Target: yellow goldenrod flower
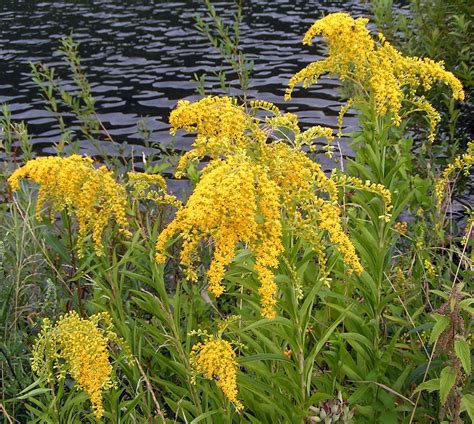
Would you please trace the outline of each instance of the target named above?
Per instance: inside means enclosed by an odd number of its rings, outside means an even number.
[[[281,115],[281,113],[278,107],[272,103],[267,101],[261,100],[253,100],[249,102],[249,107],[253,109],[258,109],[266,111],[271,113],[276,116]]]
[[[172,111],[170,116],[171,132],[175,133],[177,129],[183,129],[189,132],[196,132],[207,137],[215,137],[228,138],[233,140],[237,140],[243,137],[243,132],[246,126],[248,118],[243,108],[237,105],[236,101],[232,98],[228,97],[207,97],[194,103],[184,100],[179,101],[176,109]]]
[[[19,190],[21,179],[29,179],[40,185],[36,207],[39,218],[43,207],[47,202],[52,213],[65,210],[69,214],[75,213],[78,223],[78,243],[79,255],[83,255],[83,245],[87,236],[91,234],[97,256],[102,254],[102,235],[105,227],[113,217],[124,235],[130,235],[127,226],[126,210],[127,200],[125,188],[116,182],[113,177],[113,173],[103,166],[99,168],[94,168],[92,159],[75,155],[66,158],[56,157],[43,157],[29,161],[11,175],[8,181],[13,191]]]
[[[221,389],[224,394],[233,404],[238,411],[243,410],[243,405],[238,399],[237,375],[238,365],[236,359],[236,355],[230,343],[220,338],[210,337],[203,343],[198,343],[193,346],[190,356],[190,361],[195,374],[201,374],[207,379],[216,381],[217,386]]]
[[[147,189],[151,186],[158,186],[162,190],[166,190],[166,181],[161,175],[157,174],[150,174],[139,172],[127,172],[128,181],[133,187],[137,191],[137,195],[144,196]]]
[[[391,216],[392,204],[392,196],[390,191],[382,184],[378,184],[370,182],[369,180],[363,181],[356,177],[349,176],[345,175],[340,175],[334,172],[333,179],[336,183],[336,184],[344,189],[350,188],[373,193],[380,196],[384,203],[384,212],[379,218],[389,222]]]
[[[406,235],[408,230],[408,223],[403,221],[399,221],[394,224],[394,230],[401,234],[402,235]]]
[[[437,276],[434,265],[432,263],[429,259],[425,259],[424,262],[424,266],[426,273],[429,278],[433,278]]]
[[[56,378],[62,379],[68,374],[74,379],[79,389],[84,390],[89,397],[96,417],[100,419],[103,415],[102,392],[113,387],[112,368],[109,360],[108,341],[121,342],[113,330],[110,316],[106,313],[100,313],[92,316],[88,319],[80,318],[76,312],[72,311],[60,318],[54,326],[49,320],[44,320],[42,329],[32,349],[32,369],[36,374],[49,380]]]
[[[355,248],[344,231],[340,223],[340,216],[341,212],[339,208],[329,203],[325,203],[321,207],[319,218],[320,227],[328,232],[331,240],[335,244],[336,244],[339,250],[342,254],[346,263],[351,267],[349,272],[354,271],[360,274],[363,270],[356,252]]]
[[[455,157],[454,161],[445,168],[441,174],[440,178],[436,181],[435,186],[435,192],[437,204],[437,208],[441,209],[444,199],[445,199],[447,186],[449,186],[450,178],[455,171],[462,172],[466,175],[468,175],[471,167],[474,166],[474,141],[468,142],[468,147],[466,153]]]
[[[348,13],[333,13],[315,22],[304,36],[303,43],[310,46],[313,38],[320,35],[329,45],[327,58],[312,63],[301,70],[290,79],[284,99],[290,99],[294,87],[302,81],[304,88],[316,82],[322,74],[337,75],[341,81],[351,81],[359,88],[363,96],[373,100],[377,114],[382,116],[390,112],[392,121],[397,127],[401,123],[402,109],[409,113],[416,111],[425,111],[430,124],[429,142],[433,141],[436,127],[439,121],[439,114],[427,101],[424,97],[415,94],[419,89],[430,90],[435,83],[442,82],[451,88],[453,99],[464,100],[464,92],[460,81],[450,72],[445,70],[444,64],[427,58],[409,57],[404,56],[389,43],[382,34],[378,34],[377,41],[373,39],[367,27],[368,19],[364,18],[353,19]]]
[[[463,246],[467,245],[472,236],[472,234],[474,226],[474,211],[471,211],[471,213],[468,217],[466,222],[465,231],[464,235],[461,242]]]
[[[236,101],[229,97],[207,97],[197,102],[191,103],[185,100],[179,101],[177,107],[170,115],[171,133],[175,134],[178,129],[183,129],[188,132],[197,132],[199,136],[193,145],[194,149],[182,157],[178,166],[178,178],[181,174],[190,160],[200,160],[206,153],[213,158],[217,158],[221,155],[242,147],[250,141],[244,132],[249,126],[249,118],[242,107],[237,105]]]
[[[317,255],[323,274],[326,260],[325,251],[329,241],[336,245],[349,269],[360,273],[362,268],[354,247],[343,230],[336,182],[326,176],[319,165],[308,157],[301,149],[306,145],[311,145],[313,139],[323,137],[329,140],[333,138],[332,129],[316,126],[304,132],[300,131],[297,115],[283,114],[265,102],[255,101],[252,106],[275,114],[264,119],[247,113],[233,99],[212,97],[193,103],[181,102],[171,116],[173,131],[180,128],[198,133],[192,150],[183,157],[177,172],[181,173],[188,160],[209,156],[211,160],[201,173],[200,180],[185,206],[178,211],[175,218],[158,237],[156,248],[156,260],[164,263],[167,244],[175,234],[181,234],[182,246],[180,259],[185,268],[189,280],[196,281],[198,276],[194,266],[200,241],[209,240],[213,242],[214,251],[207,277],[210,292],[217,297],[224,292],[223,282],[226,269],[234,258],[236,246],[241,243],[255,254],[255,270],[260,282],[261,313],[264,317],[274,318],[277,286],[274,280],[274,270],[279,264],[279,257],[283,250],[283,218],[288,229],[310,243]],[[391,194],[380,186],[370,185],[363,188],[381,194],[386,201]],[[224,115],[218,119],[216,110]]]
[[[354,100],[355,99],[351,98],[346,102],[346,104],[342,106],[338,114],[338,120],[337,118],[338,126],[338,131],[337,135],[339,139],[340,137],[341,139],[342,135],[343,119],[348,110],[353,106]]]
[[[413,97],[407,98],[412,104],[415,108],[410,112],[420,111],[424,112],[429,125],[429,129],[428,140],[430,143],[434,143],[436,129],[441,119],[440,113],[428,102],[424,96],[418,96],[420,97],[411,96]]]
[[[272,279],[273,273],[268,274],[268,269],[278,264],[277,257],[282,252],[281,239],[280,207],[277,189],[260,168],[241,156],[231,156],[227,161],[215,160],[205,169],[199,183],[184,208],[178,211],[175,219],[159,236],[157,243],[157,260],[162,262],[167,241],[177,232],[181,232],[183,239],[183,247],[180,255],[182,264],[186,266],[187,276],[192,282],[198,278],[192,263],[196,249],[201,239],[212,237],[214,244],[214,254],[208,274],[209,291],[219,297],[224,291],[222,283],[226,266],[230,264],[234,256],[236,244],[240,241],[246,244],[258,254],[258,274]],[[267,281],[266,288],[272,285]],[[262,222],[257,222],[259,215]]]
[[[160,203],[172,205],[178,209],[182,207],[182,202],[174,196],[167,193],[167,187],[166,180],[161,175],[155,174],[149,174],[138,172],[127,172],[128,181],[127,184],[131,189],[131,196],[138,200],[151,200],[157,203]]]

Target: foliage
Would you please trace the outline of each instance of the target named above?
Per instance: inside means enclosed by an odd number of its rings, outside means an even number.
[[[208,39],[213,48],[218,52],[222,59],[224,64],[230,66],[230,70],[222,67],[215,75],[218,78],[221,91],[226,95],[230,95],[231,85],[227,80],[235,74],[239,81],[239,88],[243,101],[247,101],[250,79],[254,64],[247,56],[240,46],[240,31],[243,15],[243,0],[235,0],[236,13],[234,13],[232,25],[227,25],[224,21],[218,14],[211,0],[203,0],[206,7],[206,16],[204,17],[200,14],[196,14],[195,18],[197,30]],[[195,75],[195,79],[198,84],[198,92],[204,97],[206,90],[206,74],[201,75]]]
[[[76,142],[64,121],[65,142],[57,145],[58,158],[33,159],[25,129],[4,115],[3,151],[18,159],[3,168],[1,178],[9,177],[16,194],[6,188],[0,212],[0,271],[4,284],[0,285],[1,373],[0,409],[8,421],[33,422],[207,422],[295,423],[340,422],[464,422],[473,417],[471,346],[472,334],[473,220],[468,218],[461,232],[449,212],[457,179],[472,168],[472,145],[442,172],[432,165],[431,139],[416,145],[407,96],[420,96],[440,79],[459,89],[458,81],[435,61],[407,58],[381,39],[375,40],[365,28],[367,21],[336,13],[316,22],[304,38],[308,42],[321,31],[338,49],[330,49],[324,63],[314,62],[290,82],[291,90],[303,78],[310,85],[324,70],[345,79],[351,100],[339,116],[352,106],[358,114],[361,129],[349,135],[355,156],[340,162],[341,168],[326,176],[315,159],[314,139],[324,136],[332,153],[333,132],[320,126],[302,130],[295,114],[285,113],[271,103],[210,96],[196,102],[180,101],[170,116],[171,129],[197,133],[192,149],[181,158],[175,171],[195,182],[193,194],[183,204],[166,192],[166,181],[150,166],[142,173],[128,171],[131,164],[105,160],[102,168],[89,159],[71,156]],[[37,68],[35,77],[46,91],[51,110],[58,96],[75,111],[84,131],[97,140],[105,133],[96,119],[77,55],[65,44],[80,93],[77,103],[52,86],[54,74]],[[378,71],[391,72],[398,84],[385,91],[376,86]],[[356,28],[366,47],[351,57],[353,39],[345,37]],[[99,174],[105,184],[91,196],[86,185]],[[82,171],[76,180],[67,164],[73,161]],[[421,98],[425,110],[436,111],[427,98]],[[43,167],[53,164],[48,178],[41,177]],[[111,317],[105,329],[96,317]],[[119,337],[125,352],[112,348]],[[43,206],[54,212],[46,220]],[[209,161],[200,171],[198,161]],[[75,325],[62,325],[70,317]],[[119,193],[120,202],[109,202]]]
[[[470,132],[472,117],[472,91],[474,87],[473,47],[472,23],[472,4],[465,0],[437,0],[433,1],[419,0],[412,0],[408,1],[409,9],[409,14],[398,12],[392,0],[370,0],[376,24],[396,47],[406,54],[424,56],[443,61],[447,69],[453,72],[463,85],[467,94],[466,102],[462,104],[454,102],[445,95],[443,91],[435,90],[429,96],[430,101],[445,112],[442,117],[441,129],[448,137],[443,137],[450,141],[451,146],[455,141],[465,143],[473,136]]]

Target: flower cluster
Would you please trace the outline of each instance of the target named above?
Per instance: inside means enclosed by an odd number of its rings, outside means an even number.
[[[171,115],[172,131],[182,128],[189,131],[197,131],[197,137],[192,150],[186,154],[185,161],[198,159],[205,156],[211,158],[187,204],[177,212],[176,217],[158,237],[156,248],[157,262],[164,262],[167,243],[177,234],[181,234],[182,246],[180,258],[189,279],[195,281],[198,276],[193,264],[197,258],[197,249],[201,240],[213,240],[214,252],[208,273],[209,291],[217,297],[224,292],[223,282],[226,268],[233,260],[237,244],[241,243],[255,254],[255,270],[260,282],[261,312],[264,317],[274,318],[277,287],[274,281],[274,270],[279,264],[279,257],[283,251],[283,231],[287,228],[307,241],[318,254],[321,270],[325,269],[325,252],[327,235],[341,253],[349,271],[362,272],[362,267],[354,247],[342,228],[341,211],[337,203],[338,193],[336,182],[326,176],[319,165],[310,159],[302,149],[306,146],[312,147],[313,140],[320,137],[333,139],[332,129],[316,126],[302,132],[295,114],[283,114],[269,102],[253,101],[247,114],[233,99],[210,97],[195,103],[181,102]]]
[[[384,207],[384,214],[382,217],[388,222],[390,218],[390,212],[393,206],[392,203],[392,195],[390,191],[383,184],[379,184],[373,183],[368,180],[363,181],[357,177],[349,176],[343,174],[339,175],[336,173],[334,173],[333,178],[337,185],[342,187],[345,189],[356,189],[361,191],[370,192],[378,195],[382,199]]]
[[[237,382],[237,374],[238,366],[235,353],[230,342],[224,340],[213,336],[209,336],[204,342],[193,345],[190,356],[190,361],[193,368],[195,378],[197,374],[201,374],[206,378],[210,380],[214,379],[217,385],[225,395],[233,404],[238,411],[243,410],[243,405],[237,398],[238,393]]]
[[[243,148],[251,142],[251,138],[248,137],[247,130],[251,125],[251,121],[245,111],[232,97],[216,97],[210,96],[193,103],[185,100],[179,101],[177,107],[170,115],[171,134],[175,134],[178,129],[183,129],[189,132],[196,132],[198,135],[193,145],[194,149],[182,156],[177,168],[177,177],[181,177],[187,165],[190,161],[202,159],[206,155],[216,158],[223,154],[227,154]]]
[[[182,202],[173,195],[168,194],[166,181],[160,174],[150,174],[139,172],[128,172],[127,175],[128,180],[127,185],[130,190],[131,197],[137,200],[150,200],[156,203],[159,203],[171,205],[178,209],[182,207]]]
[[[391,112],[392,121],[397,126],[401,124],[402,106],[409,113],[420,110],[425,112],[430,122],[430,130],[429,141],[433,140],[436,126],[440,116],[424,97],[416,93],[421,89],[430,90],[435,83],[441,82],[451,87],[453,99],[464,100],[464,93],[460,81],[450,72],[445,70],[443,63],[434,61],[428,58],[408,57],[404,56],[398,51],[380,34],[374,39],[367,28],[368,19],[364,18],[353,19],[348,13],[333,13],[315,22],[306,33],[303,40],[304,44],[311,45],[313,38],[320,35],[329,43],[328,54],[326,58],[312,63],[301,70],[290,79],[285,98],[289,99],[295,86],[302,81],[305,88],[317,82],[322,74],[338,75],[341,81],[352,81],[366,95],[373,99],[377,113],[381,116]]]
[[[194,282],[197,278],[193,265],[193,256],[200,240],[212,236],[215,246],[215,254],[208,273],[209,283],[209,291],[218,297],[225,291],[221,284],[224,276],[225,268],[233,259],[236,245],[240,240],[257,253],[257,266],[264,290],[274,292],[276,288],[272,278],[268,279],[268,268],[279,264],[276,260],[282,249],[281,240],[280,206],[278,202],[277,187],[265,177],[265,173],[240,155],[234,155],[226,161],[215,160],[206,168],[197,187],[184,208],[177,212],[175,220],[160,234],[157,245],[157,260],[164,261],[162,252],[168,239],[178,232],[183,232],[183,245],[181,253],[181,261],[186,267],[188,278]],[[257,214],[261,215],[261,223],[257,222]]]
[[[469,240],[471,240],[472,235],[474,227],[474,210],[473,212],[472,209],[470,214],[467,218],[465,227],[465,231],[461,244],[464,246],[468,244]]]
[[[471,167],[474,166],[474,141],[471,141],[468,145],[467,152],[454,158],[456,159],[445,168],[441,174],[440,178],[436,181],[435,186],[435,192],[437,204],[437,208],[441,209],[444,199],[445,199],[447,186],[449,185],[450,179],[452,175],[455,171],[462,172],[466,175],[468,175]]]
[[[29,161],[11,175],[8,181],[13,191],[19,190],[21,179],[30,179],[40,186],[36,208],[38,217],[40,216],[43,206],[47,203],[50,207],[51,214],[65,210],[68,214],[74,213],[78,222],[78,243],[79,255],[83,255],[83,246],[87,237],[91,234],[95,247],[96,254],[101,255],[103,250],[102,241],[102,235],[105,227],[113,216],[122,233],[129,235],[127,228],[128,224],[126,217],[127,196],[125,188],[116,182],[111,171],[105,167],[95,168],[92,159],[75,155],[66,158],[56,157],[42,157]]]
[[[101,418],[104,412],[103,407],[102,392],[113,386],[112,369],[109,359],[108,341],[120,341],[113,329],[110,316],[106,313],[99,313],[86,320],[73,311],[61,317],[54,325],[48,320],[44,320],[42,329],[32,349],[32,368],[35,373],[50,380],[55,378],[62,379],[68,374],[74,379],[79,389],[84,390],[89,397],[96,417]]]

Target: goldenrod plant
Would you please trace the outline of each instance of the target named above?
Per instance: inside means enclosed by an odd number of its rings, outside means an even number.
[[[358,335],[342,336],[344,348],[349,352],[361,343],[375,356],[366,356],[363,361],[370,365],[362,373],[359,365],[351,371],[354,381],[376,381],[385,386],[389,372],[382,358],[392,361],[404,347],[398,341],[399,331],[392,327],[391,344],[382,343],[384,332],[390,331],[390,322],[405,322],[417,336],[426,355],[424,379],[418,382],[424,384],[434,356],[427,349],[435,349],[422,340],[412,315],[407,306],[416,304],[414,297],[420,289],[420,281],[424,299],[419,308],[430,310],[434,307],[430,298],[430,284],[437,286],[443,281],[454,280],[454,288],[459,285],[459,268],[454,268],[449,262],[455,258],[465,264],[467,275],[472,271],[472,263],[465,254],[471,241],[470,235],[461,239],[461,250],[453,245],[449,246],[445,255],[437,253],[442,247],[443,230],[433,233],[429,228],[445,228],[446,221],[440,222],[434,198],[443,199],[441,186],[446,186],[446,180],[454,169],[469,169],[469,151],[461,156],[443,172],[437,184],[432,172],[419,172],[412,157],[413,138],[407,135],[407,122],[412,113],[422,111],[428,117],[429,131],[426,141],[421,139],[423,152],[434,142],[439,114],[420,91],[431,89],[437,81],[450,88],[453,100],[464,100],[464,92],[460,81],[439,62],[415,57],[406,57],[393,48],[380,33],[374,38],[366,28],[367,20],[363,18],[354,19],[345,13],[336,13],[317,21],[306,33],[303,42],[310,45],[313,36],[320,35],[329,43],[328,57],[307,66],[290,80],[287,99],[298,82],[308,85],[315,82],[322,74],[336,75],[347,84],[351,97],[348,103],[359,112],[361,131],[352,135],[355,158],[347,163],[347,173],[384,184],[391,191],[393,207],[390,220],[384,222],[379,220],[380,210],[367,193],[358,193],[351,198],[362,209],[354,219],[360,223],[353,226],[352,234],[367,272],[353,285],[362,297],[364,306],[354,305],[359,311],[356,318],[344,322]],[[371,400],[364,406],[360,405],[359,410],[367,419],[376,421],[382,417],[396,417],[396,403],[383,413],[374,412],[389,401],[387,395],[379,390],[382,386],[372,383],[370,388],[364,387],[365,383],[359,383],[358,393]],[[452,384],[456,386],[457,400],[448,405],[446,395],[441,398],[439,417],[448,416],[453,422],[460,422],[460,402],[469,403],[461,394],[462,381],[458,379]],[[425,222],[413,223],[413,232],[407,233],[408,224],[400,220],[401,213],[424,218]],[[400,373],[397,382],[400,386],[416,380],[414,369],[411,375]],[[412,404],[408,422],[413,422],[420,408],[418,395],[417,401]],[[388,306],[387,301],[392,296],[396,296],[399,305]],[[466,233],[471,234],[473,225],[468,223]],[[461,314],[457,316],[459,322],[469,318]],[[399,275],[398,263],[403,264],[404,271]],[[439,260],[435,267],[430,261],[433,257]],[[411,281],[415,286],[407,290],[406,284]],[[336,301],[332,309],[341,310]],[[420,279],[419,268],[425,275]],[[429,415],[429,409],[420,413]]]
[[[403,55],[392,46],[380,32],[375,39],[367,28],[368,18],[352,18],[348,13],[334,13],[315,22],[304,36],[303,43],[311,46],[313,38],[320,34],[329,45],[327,58],[312,63],[304,68],[291,78],[285,97],[289,100],[296,84],[303,82],[305,87],[316,82],[322,74],[337,75],[341,81],[350,81],[357,95],[372,103],[372,107],[378,116],[382,117],[389,114],[392,123],[397,127],[410,113],[421,111],[426,114],[430,126],[429,141],[433,142],[437,124],[439,120],[439,114],[424,97],[417,92],[421,89],[428,90],[436,83],[443,83],[449,87],[455,100],[464,100],[464,92],[460,81],[450,72],[445,70],[442,62],[436,62],[428,58],[408,57]],[[355,103],[361,102],[360,97]]]
[[[76,312],[72,311],[59,319],[57,323],[53,325],[46,319],[42,324],[42,329],[32,349],[32,370],[39,376],[44,378],[54,386],[54,381],[64,379],[68,374],[74,379],[79,389],[83,390],[88,396],[92,405],[94,416],[100,419],[103,415],[103,407],[102,392],[113,387],[112,372],[112,366],[109,359],[109,348],[108,344],[111,340],[117,343],[118,339],[113,329],[110,317],[106,312],[94,315],[87,319],[80,318]],[[101,326],[103,322],[105,329]]]
[[[208,336],[205,341],[194,344],[191,351],[190,358],[191,365],[196,375],[202,374],[205,378],[215,380],[217,386],[221,389],[228,400],[232,402],[238,411],[244,408],[242,404],[237,398],[238,390],[236,377],[238,366],[235,353],[231,343],[218,337]]]
[[[52,219],[56,213],[65,210],[69,213],[77,216],[78,224],[78,236],[79,254],[83,255],[82,246],[87,236],[91,234],[97,255],[102,255],[102,246],[101,239],[104,228],[112,216],[120,227],[120,231],[128,236],[126,213],[126,205],[127,201],[125,189],[114,181],[112,173],[103,166],[97,169],[93,167],[93,161],[89,158],[85,158],[78,155],[73,155],[66,158],[56,157],[46,157],[34,159],[18,169],[9,177],[8,181],[13,191],[20,189],[20,181],[24,179],[32,180],[39,185],[36,214],[39,218],[46,203],[50,203]]]
[[[265,100],[215,96],[179,101],[168,118],[172,135],[180,131],[194,134],[193,145],[176,163],[175,177],[190,179],[191,195],[178,199],[168,192],[167,181],[151,164],[141,173],[130,163],[120,166],[68,151],[65,143],[56,156],[19,158],[16,170],[6,169],[1,177],[10,182],[0,214],[0,304],[1,354],[0,409],[7,421],[33,422],[208,423],[462,423],[474,418],[472,389],[473,241],[472,207],[468,205],[462,219],[454,220],[450,205],[462,192],[472,166],[472,142],[448,166],[430,157],[437,142],[437,123],[444,112],[430,102],[429,92],[436,86],[455,102],[466,97],[461,82],[438,61],[402,54],[380,34],[368,29],[368,19],[338,12],[321,18],[310,27],[303,40],[309,47],[317,36],[329,45],[326,56],[305,67],[289,80],[286,97],[326,76],[342,80],[347,100],[338,117],[339,130],[317,125],[303,127],[297,115]],[[319,154],[337,155],[334,144],[349,142],[354,156],[339,159],[337,169],[324,171]],[[358,131],[348,134],[343,131],[344,115],[351,109],[359,116]],[[412,117],[418,113],[427,118],[426,132],[414,133]],[[12,149],[12,124],[2,146]]]
[[[425,56],[444,63],[447,70],[451,71],[462,82],[468,95],[463,103],[454,101],[441,90],[435,89],[428,94],[428,98],[431,103],[444,111],[440,125],[443,132],[443,137],[437,140],[444,154],[448,153],[448,159],[457,154],[456,144],[460,142],[463,146],[473,137],[467,129],[471,119],[469,111],[472,107],[472,90],[474,82],[474,68],[472,64],[472,52],[473,36],[470,27],[472,23],[472,6],[468,0],[410,0],[407,4],[408,14],[402,12],[392,0],[371,0],[370,4],[374,15],[375,24],[399,50],[408,55]]]
[[[326,261],[325,245],[327,239],[338,248],[349,271],[363,272],[354,247],[342,228],[341,210],[338,206],[338,182],[326,177],[319,165],[308,158],[301,148],[319,137],[332,138],[331,130],[318,126],[301,132],[296,115],[282,113],[273,105],[256,101],[249,105],[255,110],[271,111],[274,116],[259,117],[250,115],[231,98],[207,97],[194,104],[182,101],[170,117],[173,132],[178,128],[197,132],[194,148],[184,155],[178,166],[178,175],[189,162],[207,156],[212,158],[211,162],[205,167],[194,191],[184,208],[178,212],[176,218],[159,236],[157,242],[157,260],[164,263],[163,251],[169,239],[180,232],[183,239],[181,262],[185,265],[188,279],[194,282],[199,278],[192,263],[201,239],[213,238],[214,253],[208,274],[209,291],[217,297],[223,293],[222,281],[227,267],[233,260],[237,243],[241,242],[255,254],[255,269],[261,283],[260,292],[263,317],[274,318],[276,286],[272,269],[278,266],[280,255],[283,251],[283,230],[295,233],[312,245],[325,275]],[[377,191],[371,183],[359,187]],[[284,128],[287,134],[285,140],[278,136]],[[391,207],[389,194],[388,198],[387,211]]]

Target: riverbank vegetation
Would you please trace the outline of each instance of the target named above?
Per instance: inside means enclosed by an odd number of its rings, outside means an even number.
[[[192,148],[180,157],[146,156],[139,170],[132,160],[104,149],[104,143],[114,143],[95,112],[94,101],[72,38],[64,39],[61,46],[77,88],[73,94],[62,87],[51,68],[33,65],[33,76],[63,132],[54,156],[35,157],[25,124],[14,122],[4,107],[2,149],[9,160],[2,163],[0,219],[0,357],[0,410],[6,422],[71,423],[75,422],[298,423],[373,422],[402,423],[467,422],[474,417],[471,354],[472,343],[473,215],[468,200],[462,219],[454,218],[452,203],[464,193],[474,161],[474,144],[456,135],[457,109],[470,101],[472,72],[442,63],[442,57],[421,57],[397,48],[379,31],[368,31],[369,20],[335,12],[314,22],[302,40],[310,48],[315,39],[328,45],[325,57],[304,67],[289,80],[284,99],[290,104],[293,92],[317,85],[320,78],[336,78],[342,82],[339,130],[320,126],[302,127],[296,114],[247,94],[252,65],[239,50],[238,11],[233,29],[224,25],[209,2],[209,17],[197,17],[197,26],[237,71],[243,94],[238,97],[207,95],[196,101],[181,100],[170,113],[170,131],[195,134]],[[188,179],[191,191],[185,199],[170,194],[161,172],[172,165],[175,177]],[[343,135],[344,116],[350,107],[359,116],[358,131]],[[80,154],[79,141],[85,139],[97,146],[98,160]],[[323,172],[320,155],[338,159],[335,170]],[[349,142],[355,156],[343,159],[340,145]],[[67,122],[65,110],[77,117],[74,127]],[[221,74],[222,88],[226,89],[225,74]]]

